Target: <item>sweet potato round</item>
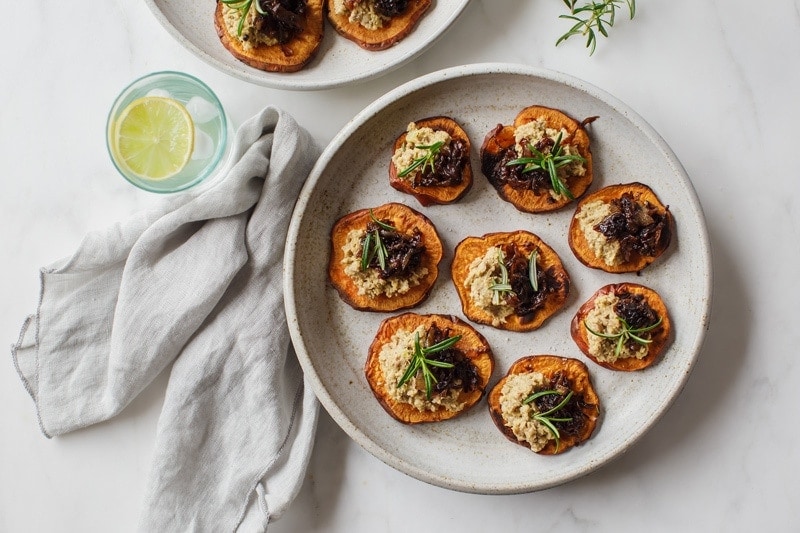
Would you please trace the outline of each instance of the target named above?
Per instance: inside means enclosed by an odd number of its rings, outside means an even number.
[[[669,246],[673,232],[674,220],[669,210],[648,186],[637,182],[608,186],[586,196],[578,204],[570,224],[568,235],[569,246],[578,260],[587,266],[611,273],[627,273],[640,271],[655,261]],[[607,203],[620,198],[626,192],[631,193],[637,203],[648,202],[656,208],[657,212],[666,218],[665,232],[654,255],[650,256],[643,255],[633,252],[629,260],[615,265],[608,265],[603,258],[595,255],[582,230],[576,216],[585,205],[598,200]]]
[[[573,393],[580,397],[585,406],[581,409],[585,416],[585,422],[578,435],[562,435],[557,447],[555,440],[551,440],[536,454],[551,455],[562,453],[590,438],[595,429],[600,411],[600,400],[592,384],[588,369],[584,363],[575,359],[551,355],[535,355],[522,358],[513,363],[506,374],[490,391],[488,397],[488,406],[491,417],[498,429],[511,441],[529,448],[529,444],[517,438],[503,419],[500,401],[502,388],[510,375],[538,372],[550,379],[559,371],[571,381]]]
[[[383,320],[369,349],[365,370],[365,374],[370,387],[383,408],[394,418],[406,424],[414,424],[422,422],[434,422],[448,419],[458,416],[476,404],[482,398],[494,367],[494,356],[486,339],[471,326],[457,317],[433,314],[429,315],[422,315],[411,313],[407,313]],[[461,411],[449,411],[444,408],[433,411],[420,411],[410,404],[396,401],[388,395],[386,381],[379,360],[379,356],[382,346],[389,341],[396,332],[401,330],[413,331],[423,324],[427,330],[434,324],[441,329],[449,329],[453,335],[462,335],[461,339],[453,346],[459,350],[475,365],[479,379],[479,385],[477,389],[468,392],[460,391],[459,401],[466,403]]]
[[[431,5],[431,0],[410,0],[407,10],[402,14],[391,18],[382,28],[374,30],[367,29],[357,23],[350,22],[347,14],[336,14],[333,5],[335,0],[326,0],[327,15],[331,24],[338,33],[367,50],[378,51],[391,47],[404,38],[411,32],[418,21],[425,13]]]
[[[541,270],[555,267],[555,276],[561,283],[562,289],[548,296],[544,306],[536,311],[532,319],[527,321],[515,314],[510,315],[505,322],[493,327],[500,329],[514,331],[530,331],[540,328],[544,322],[565,305],[569,293],[570,279],[557,253],[536,235],[526,231],[490,233],[481,237],[467,237],[457,245],[451,267],[452,279],[462,304],[463,312],[469,320],[478,323],[492,325],[492,315],[487,311],[477,306],[470,297],[470,290],[464,283],[468,275],[471,262],[475,259],[483,256],[490,247],[511,244],[519,250],[528,250],[539,249],[538,263]]]
[[[224,22],[223,15],[223,2],[217,2],[214,21],[217,34],[223,46],[235,57],[246,64],[260,70],[275,72],[295,72],[302,69],[316,54],[321,44],[324,32],[323,0],[308,0],[304,30],[286,43],[269,46],[265,45],[256,46],[249,50],[244,48],[240,40],[234,35],[230,34]]]
[[[390,297],[382,295],[373,298],[368,295],[358,295],[358,288],[350,276],[345,273],[341,262],[344,256],[343,247],[347,241],[347,235],[351,230],[365,228],[371,219],[369,209],[363,209],[344,216],[336,222],[331,232],[331,251],[328,272],[329,278],[342,299],[357,310],[385,312],[412,307],[422,302],[429,294],[438,276],[440,262],[443,255],[443,247],[434,225],[426,216],[400,203],[388,203],[371,210],[378,220],[390,220],[392,225],[401,233],[409,233],[415,228],[420,230],[425,250],[421,266],[427,268],[428,272],[418,285],[411,288],[408,292]]]
[[[448,204],[453,203],[462,198],[472,186],[473,178],[469,155],[471,151],[471,144],[468,136],[461,126],[452,118],[441,116],[437,116],[414,121],[418,128],[428,127],[435,131],[446,131],[454,139],[459,139],[465,143],[468,159],[462,171],[462,181],[458,184],[446,186],[415,186],[408,180],[398,177],[398,173],[404,169],[397,169],[394,163],[390,160],[389,167],[389,183],[394,189],[413,196],[424,206],[435,204]],[[403,132],[396,140],[392,149],[392,155],[405,143],[407,132]]]
[[[492,170],[504,152],[515,144],[514,129],[537,119],[544,119],[549,128],[566,130],[568,134],[562,140],[562,144],[574,145],[579,153],[585,160],[586,171],[584,175],[574,177],[569,185],[570,192],[576,200],[585,193],[593,181],[592,158],[589,136],[583,124],[559,110],[541,106],[530,106],[519,112],[512,125],[499,125],[486,136],[480,150],[481,167],[482,171],[502,199],[511,203],[520,211],[534,213],[547,212],[558,210],[574,200],[564,197],[555,200],[547,191],[537,194],[531,189],[516,189],[508,184],[497,181],[494,176]]]
[[[659,294],[654,290],[639,284],[631,283],[608,284],[595,292],[590,299],[579,308],[571,323],[571,335],[576,344],[585,355],[600,366],[613,370],[624,371],[635,371],[644,369],[655,363],[667,345],[671,337],[672,327],[666,306]],[[661,324],[649,333],[651,342],[648,346],[647,355],[641,359],[633,357],[621,358],[613,362],[601,361],[589,352],[589,332],[583,324],[589,312],[595,307],[595,300],[599,297],[606,294],[621,294],[624,293],[642,294],[648,304],[662,320]]]

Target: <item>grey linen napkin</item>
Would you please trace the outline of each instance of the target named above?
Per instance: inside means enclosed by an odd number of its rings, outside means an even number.
[[[73,256],[41,270],[41,297],[36,313],[27,318],[12,353],[17,370],[36,405],[41,431],[50,438],[115,417],[158,375],[172,363],[163,409],[159,418],[153,464],[138,527],[143,531],[265,531],[269,520],[278,518],[299,491],[312,448],[319,404],[304,380],[290,341],[283,304],[282,265],[285,238],[295,199],[319,151],[309,136],[289,115],[269,106],[238,129],[232,148],[233,167],[218,182],[193,194],[174,197],[157,208],[85,238]]]

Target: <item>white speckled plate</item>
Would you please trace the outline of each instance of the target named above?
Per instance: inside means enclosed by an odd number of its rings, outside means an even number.
[[[364,50],[354,43],[337,34],[326,18],[324,39],[316,56],[303,70],[293,73],[271,73],[252,68],[233,57],[221,44],[214,28],[213,15],[216,4],[215,0],[145,0],[155,17],[175,39],[195,55],[223,72],[243,80],[268,87],[293,90],[317,90],[337,87],[377,77],[398,68],[423,52],[436,41],[459,16],[470,0],[434,0],[431,7],[408,36],[391,48],[377,52]]]
[[[660,418],[681,391],[701,347],[708,322],[711,299],[711,262],[704,217],[690,180],[672,151],[652,128],[623,103],[585,82],[557,73],[520,66],[487,64],[458,67],[428,75],[403,85],[367,107],[336,136],[315,166],[298,202],[287,240],[285,290],[290,329],[300,361],[323,406],[353,439],[384,462],[416,478],[443,487],[476,493],[512,493],[532,491],[564,483],[598,468],[629,448]],[[446,249],[440,277],[429,299],[415,311],[463,315],[449,272],[454,247],[463,237],[496,231],[529,230],[539,235],[559,253],[572,279],[572,288],[567,307],[534,333],[516,333],[475,326],[489,340],[497,359],[491,387],[517,358],[533,354],[553,354],[578,358],[588,365],[602,403],[602,417],[592,439],[560,456],[541,456],[507,440],[492,423],[484,400],[461,417],[435,424],[407,426],[392,420],[374,399],[363,374],[366,351],[385,314],[357,312],[341,301],[326,279],[330,230],[335,220],[351,211],[397,200],[425,213],[436,224]],[[480,172],[477,151],[486,133],[499,123],[510,123],[521,108],[535,103],[558,108],[579,119],[596,115],[600,118],[590,126],[596,178],[591,190],[614,183],[640,181],[650,185],[675,215],[677,230],[669,250],[639,276],[608,274],[582,266],[567,247],[567,229],[574,207],[550,214],[523,214],[501,200]],[[570,338],[569,323],[579,306],[604,284],[631,280],[652,287],[663,296],[674,322],[675,339],[656,365],[637,373],[621,373],[601,368],[585,357]],[[462,124],[473,142],[474,188],[458,204],[421,208],[414,199],[389,188],[387,168],[392,142],[411,120],[439,114],[452,116]]]

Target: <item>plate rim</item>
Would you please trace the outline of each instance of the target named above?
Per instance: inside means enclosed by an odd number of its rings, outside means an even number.
[[[162,27],[182,46],[204,62],[225,74],[241,80],[268,88],[298,91],[315,91],[338,88],[363,82],[383,76],[407,64],[422,54],[441,39],[463,13],[472,0],[444,0],[448,2],[461,2],[450,16],[428,41],[423,42],[420,46],[393,62],[388,63],[381,69],[331,81],[322,79],[312,80],[304,80],[292,77],[292,73],[280,73],[261,71],[243,64],[241,69],[236,69],[212,56],[189,40],[180,32],[159,7],[159,0],[145,0],[145,4]],[[336,32],[327,19],[327,15],[323,13],[326,31]]]
[[[516,494],[533,492],[564,484],[589,474],[622,455],[643,437],[667,412],[685,387],[698,358],[709,329],[713,295],[713,267],[707,223],[699,198],[687,172],[673,151],[656,130],[631,108],[609,93],[579,78],[554,70],[513,63],[490,62],[462,65],[443,69],[415,78],[379,97],[355,116],[333,137],[312,169],[297,199],[288,230],[284,258],[284,301],[291,338],[307,382],[311,385],[320,402],[334,420],[356,443],[386,464],[412,477],[433,485],[462,492],[482,494]],[[596,458],[578,472],[535,485],[527,484],[489,483],[479,486],[439,476],[402,461],[370,439],[359,427],[355,425],[335,402],[316,373],[307,351],[297,316],[297,304],[294,287],[294,258],[297,251],[298,233],[313,193],[324,171],[336,153],[351,136],[375,116],[395,102],[415,92],[453,79],[494,74],[526,76],[563,84],[588,94],[615,108],[628,120],[645,134],[665,156],[686,189],[691,206],[699,215],[698,235],[702,238],[703,264],[707,266],[705,294],[701,295],[706,305],[700,314],[701,324],[697,335],[690,344],[693,354],[684,371],[656,413],[625,441],[625,445]]]

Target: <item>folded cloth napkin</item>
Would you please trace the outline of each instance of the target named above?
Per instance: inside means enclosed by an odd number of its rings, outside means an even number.
[[[139,524],[141,531],[262,531],[288,507],[301,485],[312,448],[319,406],[305,381],[291,345],[283,303],[282,264],[285,239],[294,202],[319,150],[308,135],[290,116],[270,106],[241,126],[232,146],[232,165],[223,178],[196,193],[176,196],[157,208],[85,238],[73,256],[41,270],[41,298],[36,313],[26,320],[12,354],[18,371],[36,406],[42,432],[50,438],[112,418],[127,406],[153,379],[172,363],[163,409],[159,418],[153,464]]]

